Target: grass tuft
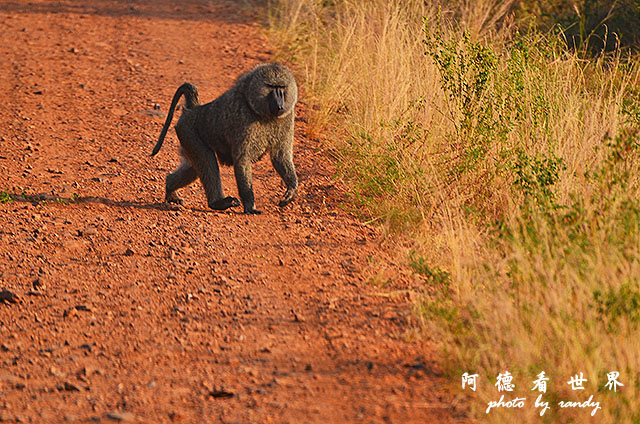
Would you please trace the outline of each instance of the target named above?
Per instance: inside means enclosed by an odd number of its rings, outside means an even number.
[[[326,2],[281,0],[272,10],[272,38],[283,58],[296,62],[311,111],[310,132],[323,136],[337,162],[341,177],[350,183],[352,203],[365,219],[383,224],[391,234],[409,241],[410,250],[397,253],[406,258],[408,266],[424,280],[425,291],[414,308],[426,334],[440,346],[445,367],[456,391],[463,371],[480,374],[479,391],[470,395],[470,409],[478,417],[485,417],[486,402],[500,398],[494,387],[497,374],[509,370],[513,376],[517,394],[532,399],[531,384],[542,370],[551,378],[545,398],[556,403],[544,418],[550,422],[582,422],[585,412],[556,407],[559,400],[585,401],[566,382],[581,371],[587,379],[585,394],[594,394],[601,403],[597,421],[605,423],[631,422],[640,420],[640,347],[637,343],[640,308],[640,61],[619,51],[586,59],[584,51],[571,48],[561,32],[518,31],[510,14],[513,1],[458,2],[444,8],[426,1],[339,1]],[[604,388],[609,371],[618,371],[624,387],[615,394]],[[514,411],[495,408],[491,413],[492,422],[513,421]],[[539,418],[534,407],[516,413],[525,423]]]

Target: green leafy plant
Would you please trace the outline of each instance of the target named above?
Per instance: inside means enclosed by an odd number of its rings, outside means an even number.
[[[13,195],[7,191],[0,191],[0,203],[6,203],[14,201],[15,199]]]

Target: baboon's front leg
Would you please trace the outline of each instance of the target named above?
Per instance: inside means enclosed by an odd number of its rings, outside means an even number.
[[[271,156],[271,160],[274,167],[283,180],[287,188],[283,198],[279,201],[279,206],[285,206],[295,199],[298,186],[298,180],[292,158],[292,153],[289,151],[279,151]]]
[[[236,181],[240,198],[244,207],[244,214],[261,214],[260,210],[255,209],[255,204],[254,195],[252,187],[252,177],[251,162],[243,157],[241,157],[235,160],[234,167]]]

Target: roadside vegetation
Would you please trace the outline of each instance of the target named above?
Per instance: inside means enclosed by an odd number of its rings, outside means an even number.
[[[466,398],[473,415],[484,419],[487,402],[501,398],[495,386],[498,373],[511,372],[516,389],[504,398],[527,397],[524,410],[493,409],[490,421],[583,422],[592,409],[558,408],[558,400],[585,401],[592,393],[600,403],[597,422],[640,422],[640,194],[640,61],[635,53],[638,33],[615,33],[606,26],[624,28],[640,16],[637,3],[581,1],[570,9],[559,3],[488,0],[435,3],[416,1],[279,0],[270,10],[271,37],[282,59],[296,63],[310,111],[309,132],[325,141],[338,165],[340,176],[349,184],[354,208],[368,221],[376,221],[404,243],[398,253],[424,282],[424,294],[414,306],[425,335],[436,341],[453,390]],[[550,378],[544,398],[553,408],[539,418],[532,383],[542,370]],[[479,373],[477,392],[460,390],[462,373]],[[622,387],[615,393],[604,387],[610,371],[619,371]],[[567,381],[581,371],[587,380],[582,391],[573,391]]]

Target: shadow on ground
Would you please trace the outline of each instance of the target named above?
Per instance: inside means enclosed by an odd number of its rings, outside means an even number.
[[[149,19],[204,21],[222,21],[230,23],[240,23],[245,24],[253,20],[250,13],[238,13],[238,2],[217,2],[213,6],[210,1],[196,0],[182,0],[178,2],[165,0],[130,0],[118,2],[107,0],[92,0],[86,1],[69,0],[65,1],[27,1],[23,2],[15,1],[0,1],[0,9],[10,13],[75,14],[84,14],[115,17],[126,16],[136,16]],[[254,7],[256,2],[251,2]]]

